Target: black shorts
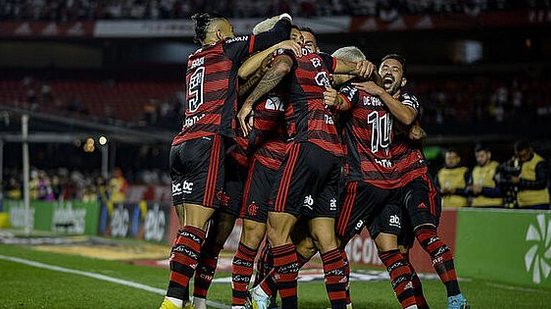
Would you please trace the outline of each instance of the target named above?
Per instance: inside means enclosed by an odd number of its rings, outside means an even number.
[[[425,224],[431,224],[438,227],[441,214],[441,199],[439,194],[430,175],[426,174],[413,180],[400,189],[400,194],[403,207],[403,213],[405,225],[403,233],[399,239],[399,243],[407,247],[411,247],[415,238],[414,229],[419,226]]]
[[[370,226],[369,231],[372,238],[376,238],[378,234],[382,232],[395,235],[398,235],[398,244],[407,248],[412,248],[415,238],[414,230],[417,226],[425,224],[431,224],[438,227],[441,210],[441,206],[440,197],[429,175],[424,175],[413,180],[398,190],[398,198],[391,203],[386,205]]]
[[[360,233],[364,226],[370,227],[375,218],[379,216],[385,206],[391,203],[397,204],[398,193],[398,189],[383,189],[372,185],[363,181],[347,181],[345,189],[341,195],[340,202],[341,207],[338,218],[336,228],[337,236],[346,242],[354,236]]]
[[[241,218],[263,223],[267,223],[268,206],[268,202],[277,171],[266,167],[257,160],[253,159],[249,168],[243,196],[243,201],[240,214]]]
[[[336,218],[338,211],[337,203],[341,176],[341,159],[313,144],[305,142],[290,144],[285,159],[277,173],[269,202],[269,210],[275,212],[285,212],[298,217],[302,215],[309,218],[320,217]]]
[[[223,196],[224,176],[224,161],[225,147],[221,136],[215,135],[213,136],[203,137],[186,141],[180,144],[171,147],[170,156],[170,174],[172,181],[172,201],[173,205],[179,205],[185,203],[196,204],[211,208],[218,208],[221,202],[220,198]]]
[[[223,202],[219,210],[237,217],[241,214],[240,213],[243,197],[243,189],[247,174],[247,168],[242,165],[231,155],[227,155],[226,159],[225,168],[224,192],[222,195]]]

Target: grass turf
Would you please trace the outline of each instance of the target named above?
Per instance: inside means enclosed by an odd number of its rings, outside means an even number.
[[[38,268],[0,259],[0,308],[157,308],[162,299],[162,295],[95,279]],[[76,256],[36,251],[24,246],[0,245],[0,255],[17,257],[72,269],[97,273],[121,279],[133,281],[162,289],[167,285],[168,273],[166,269],[132,265],[122,262],[100,260]],[[550,308],[551,291],[543,289],[530,289],[518,286],[511,286],[477,279],[460,282],[462,289],[473,308]],[[388,282],[352,282],[351,288],[355,309],[369,308],[378,309],[399,307]],[[299,283],[299,308],[326,308],[328,304],[323,282]],[[425,294],[432,308],[446,308],[445,290],[438,280],[425,280],[423,284]],[[209,293],[209,299],[227,304],[231,303],[231,292],[229,284],[213,284]],[[218,276],[229,276],[226,272]]]

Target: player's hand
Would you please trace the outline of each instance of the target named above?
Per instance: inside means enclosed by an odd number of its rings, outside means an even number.
[[[369,61],[365,60],[356,63],[356,71],[357,75],[362,77],[366,79],[370,77],[372,73],[376,68],[374,64]]]
[[[288,49],[292,51],[297,57],[301,57],[302,55],[302,49],[301,45],[292,40],[284,40],[286,41],[279,42],[277,45],[278,48]]]
[[[247,136],[248,134],[252,129],[252,121],[248,118],[252,118],[252,104],[244,104],[243,106],[237,115],[238,120],[240,124],[244,136]]]
[[[417,124],[415,124],[411,126],[409,133],[409,138],[412,140],[420,140],[426,137],[427,135],[425,131]]]
[[[520,183],[520,177],[518,176],[512,176],[511,178],[511,182],[512,184],[516,184]]]
[[[377,85],[375,82],[371,81],[367,81],[365,82],[357,83],[352,83],[352,85],[359,89],[364,91],[371,95],[379,97],[384,91],[384,89]]]
[[[472,190],[475,195],[479,195],[482,191],[482,187],[483,186],[474,184],[473,183]]]
[[[330,107],[333,107],[337,105],[337,97],[338,95],[336,90],[330,87],[326,87],[326,89],[323,94],[324,98],[324,104]]]

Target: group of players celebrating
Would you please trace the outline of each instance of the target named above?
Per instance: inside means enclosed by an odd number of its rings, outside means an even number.
[[[377,244],[380,259],[387,268],[396,297],[402,308],[428,308],[418,276],[409,261],[408,252],[415,239],[430,256],[435,269],[447,290],[449,308],[469,308],[459,288],[451,251],[438,236],[437,229],[441,207],[438,194],[429,175],[420,142],[425,133],[419,126],[420,104],[413,95],[404,92],[406,63],[401,55],[391,54],[384,57],[377,69],[357,47],[343,47],[331,55],[320,52],[312,29],[296,27],[288,14],[273,17],[255,26],[253,34],[235,37],[231,23],[220,14],[194,14],[196,41],[203,46],[189,56],[186,75],[186,108],[183,129],[173,140],[170,156],[173,202],[180,221],[180,228],[170,256],[170,282],[161,308],[206,308],[206,296],[216,268],[218,256],[237,218],[244,220],[240,241],[232,263],[232,308],[268,308],[275,305],[275,296],[279,293],[282,309],[297,308],[297,279],[300,268],[319,251],[323,265],[327,294],[332,308],[352,308],[348,284],[350,268],[344,248],[350,239],[365,227]],[[194,278],[193,304],[190,300],[189,283]],[[256,259],[257,263],[256,281],[250,285]]]

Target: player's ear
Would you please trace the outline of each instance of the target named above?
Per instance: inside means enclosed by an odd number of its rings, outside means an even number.
[[[407,83],[407,79],[404,77],[402,77],[401,82],[401,87],[404,87]]]

